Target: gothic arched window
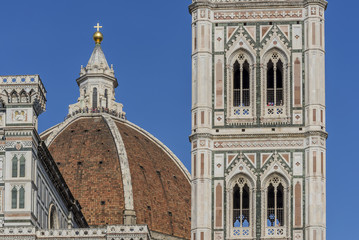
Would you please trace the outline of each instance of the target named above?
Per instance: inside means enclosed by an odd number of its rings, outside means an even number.
[[[271,58],[267,64],[267,106],[282,106],[283,104],[283,63],[281,59],[279,58],[278,53],[273,53],[272,57]]]
[[[250,209],[249,188],[244,178],[239,179],[240,185],[236,184],[233,190],[233,226],[236,227],[249,227],[250,225]]]
[[[17,194],[18,193],[16,187],[13,187],[12,191],[11,192],[11,207],[12,209],[16,209],[17,207],[17,197],[18,199]]]
[[[97,95],[97,88],[95,88],[97,87],[93,88],[93,107],[92,105],[93,109],[97,108],[98,105],[97,100],[98,96]]]
[[[238,60],[234,63],[233,68],[233,106],[236,107],[246,106],[250,106],[250,69],[248,61],[246,60],[244,55],[243,54],[239,55]]]
[[[18,176],[18,159],[16,155],[15,155],[12,160],[12,177],[15,178]]]
[[[286,196],[288,196],[287,188],[285,188],[286,184],[284,180],[277,175],[273,175],[267,183],[266,188],[266,195],[264,196],[266,200],[266,204],[265,205],[266,209],[265,213],[266,215],[265,222],[266,232],[266,236],[286,236],[286,228],[284,227],[288,218],[286,215],[288,212],[287,207],[290,206],[286,202]]]
[[[25,191],[24,187],[21,187],[19,191],[19,207],[20,209],[24,209],[25,207]]]
[[[49,229],[57,229],[58,227],[58,218],[56,208],[52,203],[49,209]]]
[[[22,155],[20,158],[20,177],[25,177],[25,157]]]
[[[252,196],[250,184],[247,178],[240,176],[231,186],[232,190],[229,196],[231,202],[229,210],[230,212],[228,221],[232,221],[229,224],[232,237],[250,237],[252,234],[252,217],[253,213],[252,208]]]

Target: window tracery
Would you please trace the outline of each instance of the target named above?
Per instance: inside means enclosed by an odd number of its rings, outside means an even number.
[[[25,190],[23,186],[14,186],[11,191],[11,208],[14,209],[24,209],[25,207]]]
[[[17,155],[14,155],[12,159],[12,175],[10,175],[14,178],[21,177],[25,177],[26,165],[25,167],[26,161],[24,154],[23,156],[22,154],[19,160]]]
[[[288,231],[287,226],[288,217],[287,215],[289,212],[288,208],[289,206],[288,200],[289,192],[287,185],[283,178],[278,175],[274,175],[267,181],[263,195],[265,212],[264,213],[263,224],[265,227],[264,231],[266,237],[280,238],[286,236]]]
[[[249,227],[250,225],[250,221],[249,214],[250,216],[249,199],[249,187],[248,187],[246,179],[242,178],[239,178],[235,185],[234,189],[233,190],[233,227]]]
[[[272,56],[267,65],[267,106],[283,106],[283,64],[281,60],[278,56],[278,53],[274,52]]]
[[[249,64],[244,55],[240,54],[237,61],[235,63],[233,69],[234,67],[233,74],[233,106],[236,107],[242,107],[240,106],[246,107],[250,106],[250,96],[249,75],[250,71],[249,68]]]
[[[281,53],[278,49],[275,49],[270,51],[264,56],[262,64],[262,105],[264,105],[262,109],[262,121],[277,122],[287,122],[290,120],[289,111],[289,95],[288,68],[288,64],[287,57]]]
[[[228,66],[227,82],[228,110],[228,115],[228,123],[247,122],[254,119],[255,113],[255,72],[254,70],[255,66],[253,63],[253,58],[243,50],[241,50],[230,60],[230,64]]]
[[[231,237],[250,238],[253,234],[253,228],[254,230],[253,221],[254,223],[253,196],[254,196],[253,191],[252,185],[247,178],[243,176],[239,176],[230,185],[230,187],[228,199],[230,200],[229,209],[229,216],[228,220],[229,230],[231,234]]]

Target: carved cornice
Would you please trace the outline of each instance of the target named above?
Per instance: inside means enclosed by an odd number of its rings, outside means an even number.
[[[305,138],[313,136],[317,136],[322,137],[326,139],[328,138],[328,133],[324,131],[306,131],[308,132],[298,133],[284,133],[262,134],[218,134],[200,133],[195,133],[189,136],[189,138],[190,142],[201,138],[205,138],[213,140],[215,139],[218,140],[222,140],[226,139],[230,140],[241,139],[256,139],[267,138],[271,138],[275,137],[275,139],[288,138]]]
[[[294,7],[301,7],[299,8],[305,7],[310,4],[316,4],[321,5],[325,9],[327,8],[328,2],[324,0],[296,0],[292,1],[284,0],[276,0],[270,1],[256,0],[252,0],[244,2],[239,2],[239,0],[209,0],[205,1],[201,0],[193,0],[192,4],[189,7],[189,12],[191,13],[199,8],[220,9],[248,9],[271,8],[278,8],[285,7],[283,8]]]

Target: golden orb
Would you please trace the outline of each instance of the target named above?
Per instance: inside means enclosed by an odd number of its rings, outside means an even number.
[[[101,43],[103,39],[103,34],[100,32],[98,31],[94,33],[93,38],[96,43],[97,44],[101,44]]]

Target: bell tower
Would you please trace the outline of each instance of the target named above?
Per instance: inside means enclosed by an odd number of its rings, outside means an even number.
[[[326,0],[304,0],[294,1],[272,0],[241,1],[235,0],[194,0],[189,7],[192,18],[192,132],[190,137],[192,165],[192,240],[255,239],[271,239],[326,240],[326,143],[327,135],[325,121],[325,47],[324,16],[327,5]]]

